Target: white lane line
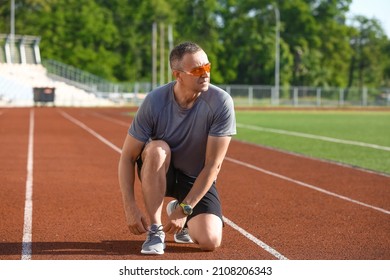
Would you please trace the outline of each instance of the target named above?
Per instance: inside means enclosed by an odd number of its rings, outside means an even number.
[[[262,131],[281,134],[307,138],[337,143],[352,145],[382,150],[386,151],[390,151],[390,147],[367,143],[355,141],[345,140],[334,138],[329,137],[310,134],[297,132],[278,129],[266,128],[258,126],[243,124],[237,123],[237,127],[239,127],[257,131]]]
[[[34,137],[34,112],[33,108],[30,112],[29,137],[28,147],[27,168],[26,189],[25,200],[24,219],[23,236],[22,247],[22,251],[21,260],[31,260],[32,256],[32,212],[33,204],[32,200],[33,186],[33,159]]]
[[[274,256],[278,259],[284,260],[288,259],[282,255],[274,249],[255,237],[225,217],[223,217],[224,221],[233,228],[238,231],[247,238],[268,252]],[[60,112],[64,117],[83,129],[85,130],[110,147],[114,150],[119,153],[121,153],[121,149],[117,147],[112,143],[104,137],[99,134],[90,128],[80,121],[74,118],[65,112],[61,111]]]
[[[98,117],[102,119],[104,119],[111,122],[121,125],[121,126],[130,127],[130,122],[126,122],[118,120],[114,118],[106,116],[100,113],[93,112],[91,113],[90,114]]]
[[[309,184],[293,179],[277,173],[272,172],[256,166],[228,157],[225,158],[225,159],[236,164],[247,167],[254,170],[288,181],[307,188],[335,197],[353,203],[366,207],[373,209],[386,214],[390,214],[390,211],[389,211],[385,209],[374,206],[355,200],[348,197],[343,196]]]
[[[260,247],[274,256],[278,259],[281,260],[288,260],[287,258],[271,247],[243,229],[233,222],[224,216],[223,217],[224,222],[239,232],[247,238],[256,244]]]
[[[362,167],[354,166],[350,164],[335,161],[326,159],[317,158],[313,156],[308,155],[300,154],[296,152],[284,150],[278,148],[250,142],[243,140],[234,139],[234,141],[247,145],[250,145],[259,149],[264,149],[277,152],[278,153],[290,155],[297,157],[311,160],[329,164],[334,165],[335,165],[354,170],[358,170],[358,171],[367,173],[386,177],[390,177],[390,172],[389,174],[378,171],[366,169]]]
[[[85,130],[94,136],[107,145],[119,153],[121,153],[121,149],[116,146],[108,140],[93,130],[91,129],[83,123],[76,119],[71,116],[65,112],[64,111],[60,111],[61,114],[67,119]]]

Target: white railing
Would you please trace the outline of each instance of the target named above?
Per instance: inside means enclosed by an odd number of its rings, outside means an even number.
[[[140,105],[146,95],[152,88],[151,83],[112,83],[93,75],[70,66],[55,62],[45,63],[46,68],[39,64],[31,65],[0,63],[0,103],[4,104],[12,102],[31,104],[32,87],[51,87],[56,89],[58,105],[71,106],[99,106],[103,104],[110,105]],[[353,88],[348,89],[333,87],[280,87],[278,95],[274,86],[254,85],[217,85],[229,93],[233,98],[236,106],[271,106],[320,107],[369,106],[390,106],[390,88],[365,88],[361,89]]]
[[[218,85],[225,90],[233,97],[236,106],[272,106],[276,104],[284,106],[293,106],[297,107],[308,106],[368,106],[390,106],[390,88],[381,88],[377,89],[371,88],[365,88],[361,89],[355,88],[349,88],[349,89],[333,87],[322,88],[318,87],[280,87],[279,96],[275,92],[275,88],[271,86],[229,85]],[[277,95],[280,99],[275,99]]]

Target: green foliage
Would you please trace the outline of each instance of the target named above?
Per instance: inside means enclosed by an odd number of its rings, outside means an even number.
[[[352,26],[347,25],[346,13],[352,0],[154,0],[17,0],[15,9],[16,21],[15,28],[17,34],[35,35],[43,38],[40,45],[43,58],[58,60],[113,81],[151,81],[152,57],[152,25],[155,21],[160,27],[164,25],[165,35],[169,24],[173,25],[174,44],[187,40],[195,41],[205,49],[213,66],[212,77],[213,83],[248,84],[273,84],[275,67],[275,37],[276,25],[275,6],[280,10],[280,83],[284,85],[315,86],[366,87],[390,86],[390,44],[381,27],[377,21],[360,16],[355,19]],[[10,33],[10,0],[0,0],[0,33]],[[165,57],[169,52],[169,45],[164,43]]]
[[[385,68],[389,66],[390,52],[383,51],[386,45],[389,41],[387,37],[384,34],[377,20],[371,20],[361,16],[357,16],[355,20],[358,26],[358,31],[353,38],[352,46],[354,49],[353,58],[355,63],[350,78],[351,79],[350,84],[360,87],[367,86],[374,86],[383,83]]]

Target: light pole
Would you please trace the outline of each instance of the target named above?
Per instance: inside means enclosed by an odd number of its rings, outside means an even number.
[[[157,24],[155,21],[152,26],[152,89],[154,89],[157,85]]]
[[[169,24],[168,27],[168,43],[169,49],[168,54],[167,58],[168,56],[167,62],[168,60],[167,67],[167,81],[170,82],[172,81],[172,74],[170,66],[169,55],[171,51],[173,48],[173,29],[172,24]]]
[[[10,17],[10,52],[11,64],[13,59],[13,54],[15,30],[15,1],[13,0],[11,0]]]
[[[279,105],[279,88],[280,62],[280,14],[279,10],[276,4],[275,3],[274,8],[276,21],[275,42],[275,91],[276,105]]]
[[[273,9],[275,13],[275,83],[273,101],[274,105],[279,105],[279,98],[280,70],[280,13],[276,3],[273,4],[268,7]]]

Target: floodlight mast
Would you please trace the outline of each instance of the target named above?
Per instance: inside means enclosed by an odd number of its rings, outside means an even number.
[[[280,12],[276,3],[273,3],[268,6],[269,9],[273,9],[275,14],[275,78],[274,95],[272,99],[274,105],[279,105],[280,89],[279,91],[280,79]]]
[[[279,88],[280,80],[279,82],[280,76],[280,13],[278,8],[276,4],[275,3],[274,8],[276,21],[275,42],[275,91],[276,105],[279,105]]]
[[[157,84],[157,23],[154,22],[152,26],[152,89],[156,88]]]
[[[15,1],[13,0],[11,0],[10,17],[10,50],[11,54],[10,55],[11,59],[11,63],[12,63],[13,51],[14,42],[15,30]]]
[[[169,24],[168,27],[168,40],[169,50],[167,58],[168,56],[167,62],[168,60],[167,67],[167,81],[170,82],[172,81],[172,75],[170,66],[169,55],[171,51],[173,48],[173,29],[172,24]]]

